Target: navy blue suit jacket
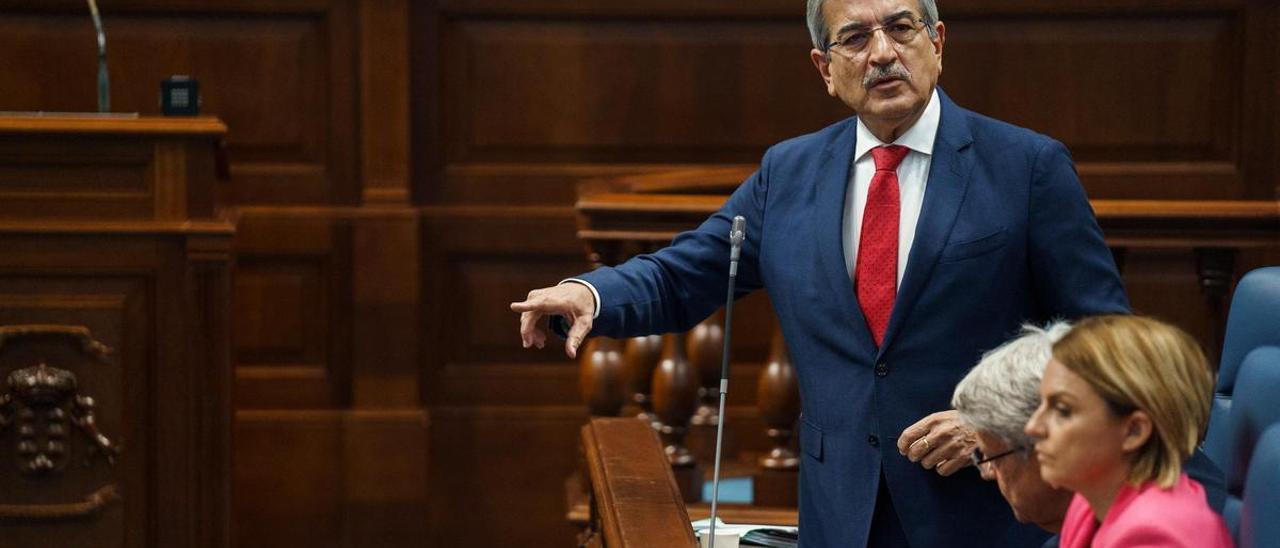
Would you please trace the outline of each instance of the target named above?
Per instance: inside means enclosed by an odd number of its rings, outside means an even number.
[[[598,289],[602,303],[591,334],[618,337],[687,330],[722,306],[727,287],[730,221],[735,214],[745,216],[748,226],[737,283],[739,296],[763,287],[769,294],[798,375],[803,409],[799,437],[802,450],[800,508],[801,536],[804,547],[865,546],[882,472],[911,546],[1036,546],[1049,535],[1033,526],[1017,524],[993,482],[984,482],[971,466],[945,479],[910,462],[896,451],[896,438],[906,427],[933,412],[947,410],[955,385],[986,350],[996,347],[1026,322],[1129,310],[1122,283],[1065,147],[1048,137],[967,111],[941,93],[941,119],[916,234],[882,347],[877,348],[858,305],[841,246],[845,196],[853,162],[855,118],[773,146],[764,156],[760,168],[733,193],[721,210],[663,250],[580,276]]]

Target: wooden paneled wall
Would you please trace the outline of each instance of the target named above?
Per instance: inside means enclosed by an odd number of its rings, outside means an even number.
[[[573,429],[585,421],[576,386],[576,366],[557,348],[521,351],[506,303],[585,268],[581,244],[573,238],[573,184],[582,178],[615,176],[674,165],[755,163],[769,144],[820,128],[850,113],[827,94],[810,62],[801,1],[652,0],[624,3],[585,3],[566,0],[437,0],[415,4],[412,33],[414,197],[424,208],[424,392],[432,412],[431,545],[572,544],[572,531],[562,525],[562,480],[574,467]],[[947,32],[942,85],[960,105],[1057,137],[1072,149],[1085,185],[1093,198],[1275,199],[1280,166],[1273,152],[1280,143],[1280,49],[1273,37],[1280,24],[1275,3],[1263,0],[1077,0],[940,0]],[[1173,319],[1211,345],[1219,312],[1200,292],[1195,253],[1189,248],[1130,250],[1124,275],[1136,308]],[[731,410],[741,444],[754,444],[754,365],[763,361],[767,330],[744,318],[768,316],[741,306]],[[1280,253],[1273,249],[1241,253],[1235,275],[1255,265],[1280,262]]]
[[[584,268],[583,248],[574,237],[574,183],[581,179],[647,172],[673,165],[754,163],[770,143],[817,129],[849,113],[825,92],[809,61],[801,4],[792,0],[643,0],[628,3],[530,0],[101,0],[111,66],[113,110],[156,114],[159,81],[170,74],[189,74],[200,80],[204,111],[227,122],[230,175],[219,196],[238,221],[232,315],[236,388],[236,535],[239,546],[570,546],[574,532],[564,520],[564,480],[575,466],[578,428],[587,418],[577,394],[577,367],[556,348],[522,351],[507,303]],[[1271,0],[941,0],[948,31],[943,87],[962,105],[1060,138],[1072,149],[1089,193],[1096,198],[1275,198],[1280,180],[1280,46],[1280,12]],[[80,0],[0,0],[0,110],[92,110],[95,104],[93,31]],[[1130,253],[1124,274],[1136,307],[1161,312],[1206,339],[1214,331],[1213,309],[1199,294],[1194,254],[1187,248]],[[754,444],[753,367],[764,360],[768,327],[745,321],[739,329],[731,420],[744,444]],[[1242,254],[1235,271],[1280,259],[1275,249]],[[767,317],[764,298],[739,307],[741,317]]]
[[[199,80],[203,113],[219,116],[231,128],[225,146],[231,178],[219,188],[221,203],[238,222],[231,316],[236,407],[234,441],[236,539],[238,546],[414,546],[425,538],[428,417],[422,403],[419,376],[419,215],[409,203],[409,0],[99,0],[107,35],[113,111],[158,114],[159,83],[170,74],[188,74]],[[96,46],[85,3],[79,0],[7,0],[0,2],[1,110],[88,111],[95,109]]]

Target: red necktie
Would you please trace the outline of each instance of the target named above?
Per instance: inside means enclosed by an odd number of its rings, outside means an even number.
[[[898,253],[899,212],[900,208],[899,185],[896,169],[910,149],[898,145],[889,145],[870,149],[877,169],[872,178],[862,218],[860,239],[855,270],[855,288],[859,304],[877,346],[881,345],[895,300]]]

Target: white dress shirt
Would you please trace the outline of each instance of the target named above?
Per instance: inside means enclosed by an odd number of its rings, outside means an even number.
[[[870,151],[874,147],[892,144],[904,146],[911,150],[897,167],[900,203],[897,267],[897,285],[900,287],[917,226],[931,164],[932,152],[940,120],[940,102],[936,89],[932,94],[924,111],[916,123],[893,143],[883,143],[858,119],[856,126],[856,141],[851,179],[846,192],[843,241],[846,269],[852,281],[855,274],[862,220],[871,181],[875,171],[875,163]]]

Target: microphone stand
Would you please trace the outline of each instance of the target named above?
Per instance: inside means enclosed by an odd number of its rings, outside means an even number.
[[[728,384],[731,340],[732,336],[732,319],[737,271],[742,243],[745,239],[745,218],[741,216],[734,216],[730,236],[731,249],[729,277],[725,308],[724,337],[722,356],[721,378],[719,388],[719,405],[713,474],[713,488],[711,506],[710,528],[708,533],[710,537],[709,548],[715,548],[715,530],[717,514],[718,486],[722,456],[722,447],[725,417],[725,404]]]
[[[87,0],[92,20],[95,28],[98,50],[98,75],[97,79],[98,89],[98,112],[103,113],[109,112],[110,108],[109,89],[109,81],[106,57],[105,35],[97,5],[95,0]]]

